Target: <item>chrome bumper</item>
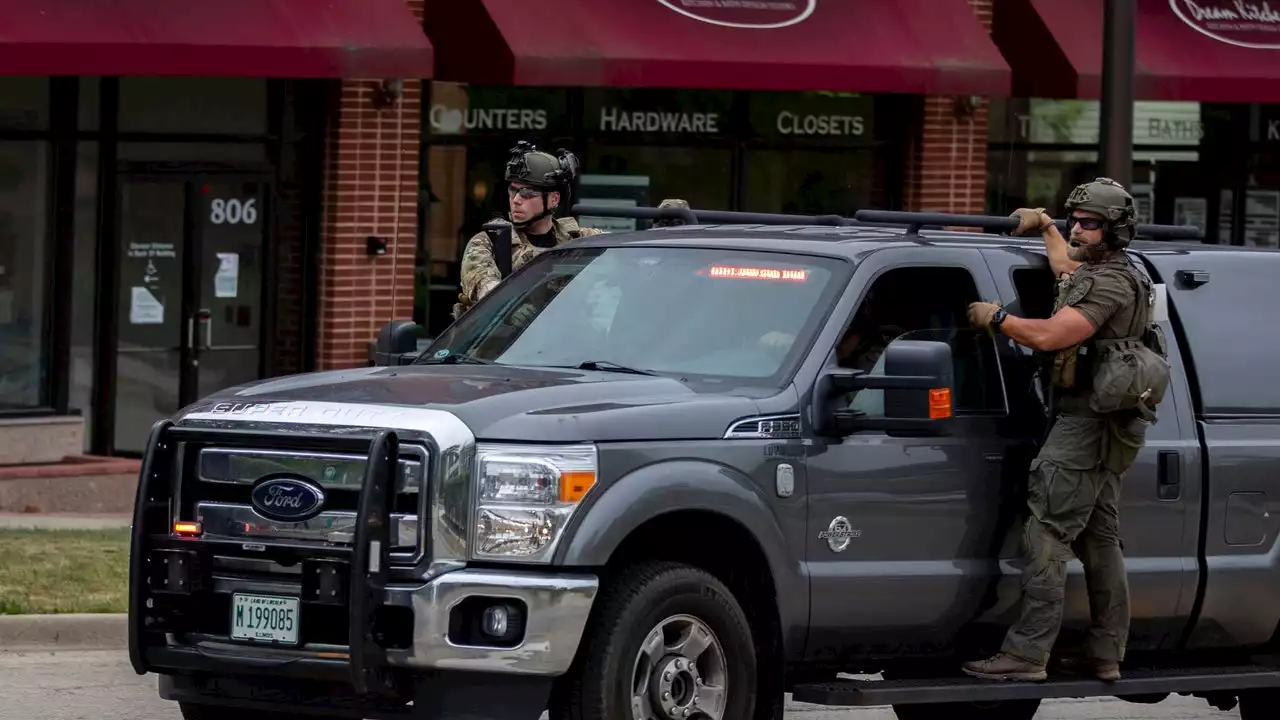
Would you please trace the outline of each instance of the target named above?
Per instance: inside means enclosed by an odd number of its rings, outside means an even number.
[[[598,578],[590,574],[495,570],[464,570],[445,573],[418,587],[387,587],[387,604],[411,607],[414,614],[413,646],[409,649],[388,651],[390,664],[406,667],[553,676],[567,671],[578,649],[599,584]],[[469,596],[500,597],[523,601],[528,612],[523,643],[513,648],[461,646],[453,644],[448,637],[450,610]]]
[[[523,570],[483,570],[461,569],[448,571],[418,585],[397,584],[386,587],[384,604],[412,609],[414,621],[410,648],[386,650],[387,661],[390,666],[418,669],[455,670],[529,676],[557,676],[567,671],[576,653],[598,589],[599,579],[592,574]],[[520,600],[527,608],[523,641],[515,647],[458,646],[449,640],[450,611],[459,603],[472,596]],[[169,651],[195,651],[208,655],[213,654],[233,663],[237,659],[250,664],[283,665],[314,661],[345,666],[349,656],[345,645],[307,645],[294,649],[258,647],[228,642],[226,637],[187,635],[187,644],[168,635]],[[253,592],[298,596],[301,586],[287,580],[253,580],[219,577],[214,580],[214,593]]]

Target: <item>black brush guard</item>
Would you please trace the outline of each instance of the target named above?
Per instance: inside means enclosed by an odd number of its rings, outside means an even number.
[[[139,676],[153,670],[147,651],[165,647],[163,618],[154,612],[150,603],[159,592],[152,587],[154,572],[146,566],[153,551],[171,552],[176,561],[168,570],[175,585],[184,582],[183,591],[199,591],[197,569],[213,554],[312,563],[320,578],[333,576],[323,572],[346,562],[350,580],[339,597],[349,606],[349,680],[357,693],[379,692],[392,689],[386,650],[376,642],[374,624],[387,587],[391,542],[391,526],[400,443],[395,432],[380,429],[373,438],[326,435],[278,434],[220,429],[176,427],[171,420],[161,420],[152,427],[139,477],[131,534],[128,629],[130,663]],[[179,538],[172,535],[173,474],[176,470],[175,444],[185,440],[260,447],[266,437],[275,449],[322,450],[367,453],[368,460],[359,499],[353,543],[348,547],[320,547],[291,543],[254,543],[259,549],[249,555],[243,548],[245,541]],[[332,585],[304,581],[303,597]]]

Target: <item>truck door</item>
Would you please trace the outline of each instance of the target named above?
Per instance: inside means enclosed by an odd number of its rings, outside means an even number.
[[[955,435],[941,438],[903,438],[866,430],[843,438],[816,438],[807,461],[810,494],[806,558],[811,578],[811,631],[806,655],[817,660],[890,649],[895,653],[946,643],[987,604],[1001,571],[996,558],[1016,519],[1018,501],[1012,494],[1020,476],[1007,470],[1006,456],[1017,441],[1013,436],[995,342],[985,331],[970,330],[966,315],[969,302],[996,296],[995,282],[977,249],[937,247],[881,249],[862,262],[838,308],[850,308],[831,318],[842,330],[823,337],[848,337],[850,328],[883,327],[894,336],[905,330],[912,338],[946,340],[953,348],[956,383],[954,398]],[[856,367],[874,360],[876,352],[841,352],[839,339],[830,346],[826,364]],[[855,410],[882,414],[883,391],[867,389],[846,399]],[[871,372],[883,372],[881,362]]]
[[[1191,407],[1181,366],[1175,360],[1168,393],[1158,410],[1159,422],[1147,430],[1146,445],[1123,480],[1120,527],[1130,586],[1131,627],[1128,648],[1132,650],[1160,649],[1174,645],[1190,611],[1195,592],[1198,513],[1187,511],[1198,506],[1198,490],[1194,475],[1199,452],[1193,429],[1182,417]],[[1055,282],[1044,253],[1005,248],[983,252],[999,287],[1000,298],[1010,312],[1023,317],[1047,318],[1052,312]],[[1001,552],[1003,576],[999,593],[1000,603],[989,611],[982,621],[1007,625],[1017,613],[1021,564],[1016,530],[1006,537]],[[1066,605],[1060,643],[1065,644],[1078,640],[1089,624],[1088,599],[1081,565],[1074,561],[1069,565]],[[1035,362],[1032,351],[1001,335],[998,339],[1007,377],[1029,378]],[[1011,397],[1011,402],[1040,402],[1039,397],[1023,393]],[[1165,327],[1171,356],[1177,354],[1172,328]]]

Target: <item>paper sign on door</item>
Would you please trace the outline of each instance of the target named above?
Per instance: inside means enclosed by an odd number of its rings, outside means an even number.
[[[216,253],[219,260],[219,266],[214,278],[215,296],[219,298],[235,298],[238,293],[238,253]]]
[[[131,324],[164,324],[164,306],[151,292],[148,288],[134,285],[131,289],[131,300],[129,317]]]

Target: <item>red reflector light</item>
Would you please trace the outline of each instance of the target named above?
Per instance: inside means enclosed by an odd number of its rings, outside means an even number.
[[[716,265],[710,267],[706,273],[712,277],[738,279],[758,279],[796,281],[803,282],[807,280],[807,271],[802,269],[785,269]]]

